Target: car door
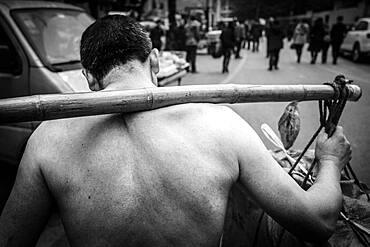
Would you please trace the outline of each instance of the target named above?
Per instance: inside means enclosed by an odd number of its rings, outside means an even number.
[[[360,50],[363,51],[364,46],[364,37],[366,37],[365,33],[368,27],[368,23],[365,21],[361,21],[363,20],[359,21],[357,25],[355,26],[355,30],[353,31],[354,41],[352,44],[353,46],[351,47],[354,47],[357,43],[360,47]]]
[[[347,33],[345,37],[341,46],[341,50],[348,51],[352,51],[355,40],[356,34],[355,27],[356,27],[358,23],[356,23]]]
[[[29,95],[29,67],[27,58],[21,46],[4,17],[0,14],[0,99],[14,97]],[[0,125],[0,165],[5,164],[17,164],[21,157],[23,150],[25,144],[32,132],[32,127],[31,123],[13,123],[9,124],[4,124]]]
[[[369,22],[365,21],[363,21],[361,26],[359,27],[361,28],[359,34],[359,40],[361,51],[362,52],[366,52],[370,50],[370,42],[369,33],[370,35],[369,26]]]

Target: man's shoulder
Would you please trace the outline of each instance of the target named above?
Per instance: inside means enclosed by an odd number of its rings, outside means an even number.
[[[233,118],[238,116],[232,109],[226,106],[206,103],[191,103],[185,104],[177,105],[165,108],[164,109],[168,112],[170,116],[173,116],[177,118],[182,118],[186,117],[187,118],[198,119],[203,121],[208,119],[209,120],[225,120],[227,119],[232,120]]]
[[[205,127],[206,130],[212,132],[215,130],[219,131],[219,134],[222,135],[222,133],[231,134],[234,129],[240,128],[243,124],[247,124],[240,116],[229,107],[224,105],[211,104],[205,103],[193,103],[189,104],[178,105],[169,107],[163,109],[166,113],[170,121],[172,120],[185,125],[197,127]]]
[[[30,138],[28,142],[28,146],[32,146],[32,148],[35,152],[45,154],[52,153],[53,150],[56,151],[60,150],[60,147],[65,146],[67,142],[73,142],[73,140],[77,138],[83,129],[88,127],[93,121],[93,117],[80,117],[78,118],[60,119],[56,120],[46,121],[42,122],[33,133]]]

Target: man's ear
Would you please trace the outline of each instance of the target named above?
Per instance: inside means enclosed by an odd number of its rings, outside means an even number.
[[[154,48],[151,52],[149,56],[149,60],[151,69],[154,74],[157,74],[159,71],[159,53],[158,49]]]
[[[85,69],[82,69],[82,73],[86,79],[88,83],[89,87],[92,91],[97,91],[101,90],[99,86],[99,84],[97,80],[96,80],[94,76]]]

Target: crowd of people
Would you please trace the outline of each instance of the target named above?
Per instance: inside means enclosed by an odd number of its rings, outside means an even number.
[[[231,56],[235,53],[235,59],[242,58],[240,54],[242,48],[255,52],[259,52],[259,46],[261,38],[265,35],[266,39],[266,55],[269,59],[268,66],[269,71],[278,69],[279,57],[280,51],[283,47],[283,40],[287,37],[291,42],[290,48],[296,51],[297,58],[296,62],[301,64],[302,54],[305,50],[304,45],[309,44],[307,49],[310,53],[311,57],[310,63],[315,64],[320,53],[321,53],[321,61],[324,65],[328,59],[328,52],[330,45],[332,52],[332,64],[337,64],[339,54],[339,50],[347,31],[346,27],[343,23],[343,17],[339,16],[336,23],[330,28],[328,24],[328,19],[317,18],[312,25],[307,21],[303,20],[299,20],[297,24],[286,27],[280,24],[278,20],[270,18],[264,26],[257,20],[249,20],[242,22],[237,20],[219,23],[218,28],[222,31],[220,37],[220,56],[223,56],[222,67],[222,73],[228,73],[230,68],[228,68]],[[202,29],[201,24],[195,17],[191,16],[186,19],[179,20],[176,26],[167,35],[172,41],[170,49],[186,51],[186,59],[190,66],[189,72],[197,73],[196,64],[197,50],[200,41],[205,33]],[[161,39],[165,34],[159,20],[156,26],[150,32],[150,36],[154,47],[160,51],[165,48]]]
[[[296,50],[297,56],[297,63],[300,63],[304,44],[308,42],[309,44],[308,50],[310,51],[311,55],[311,64],[315,64],[319,53],[321,52],[321,61],[324,65],[327,61],[327,55],[330,45],[332,48],[332,63],[335,65],[338,59],[340,46],[342,44],[347,31],[346,27],[343,23],[343,17],[338,15],[337,19],[337,23],[333,25],[331,29],[328,24],[328,20],[324,20],[321,18],[317,18],[314,23],[311,29],[307,23],[300,21],[296,26],[294,31],[293,36],[292,48]]]
[[[309,23],[302,20],[298,21],[291,35],[285,26],[281,25],[279,21],[273,18],[269,19],[266,25],[262,25],[257,21],[247,21],[243,23],[236,22],[223,25],[221,37],[221,43],[224,50],[223,72],[228,72],[228,65],[232,52],[235,51],[235,58],[240,58],[240,47],[245,47],[253,52],[259,52],[259,42],[264,32],[266,39],[266,55],[269,59],[268,70],[278,69],[279,55],[280,51],[283,47],[283,41],[285,37],[292,40],[290,48],[296,51],[297,57],[297,63],[300,63],[305,44],[308,43],[308,50],[311,56],[310,64],[315,64],[318,56],[321,52],[321,61],[324,65],[327,61],[329,47],[331,46],[332,54],[332,62],[335,66],[338,60],[340,47],[348,30],[343,22],[343,16],[338,16],[335,24],[330,28],[328,22],[328,17],[324,22],[323,18],[317,18],[313,23],[311,27]]]

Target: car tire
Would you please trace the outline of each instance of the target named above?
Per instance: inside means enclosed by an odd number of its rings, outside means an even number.
[[[357,63],[358,62],[360,62],[361,58],[361,53],[360,46],[357,44],[355,44],[352,50],[351,56],[352,60],[353,61]]]

